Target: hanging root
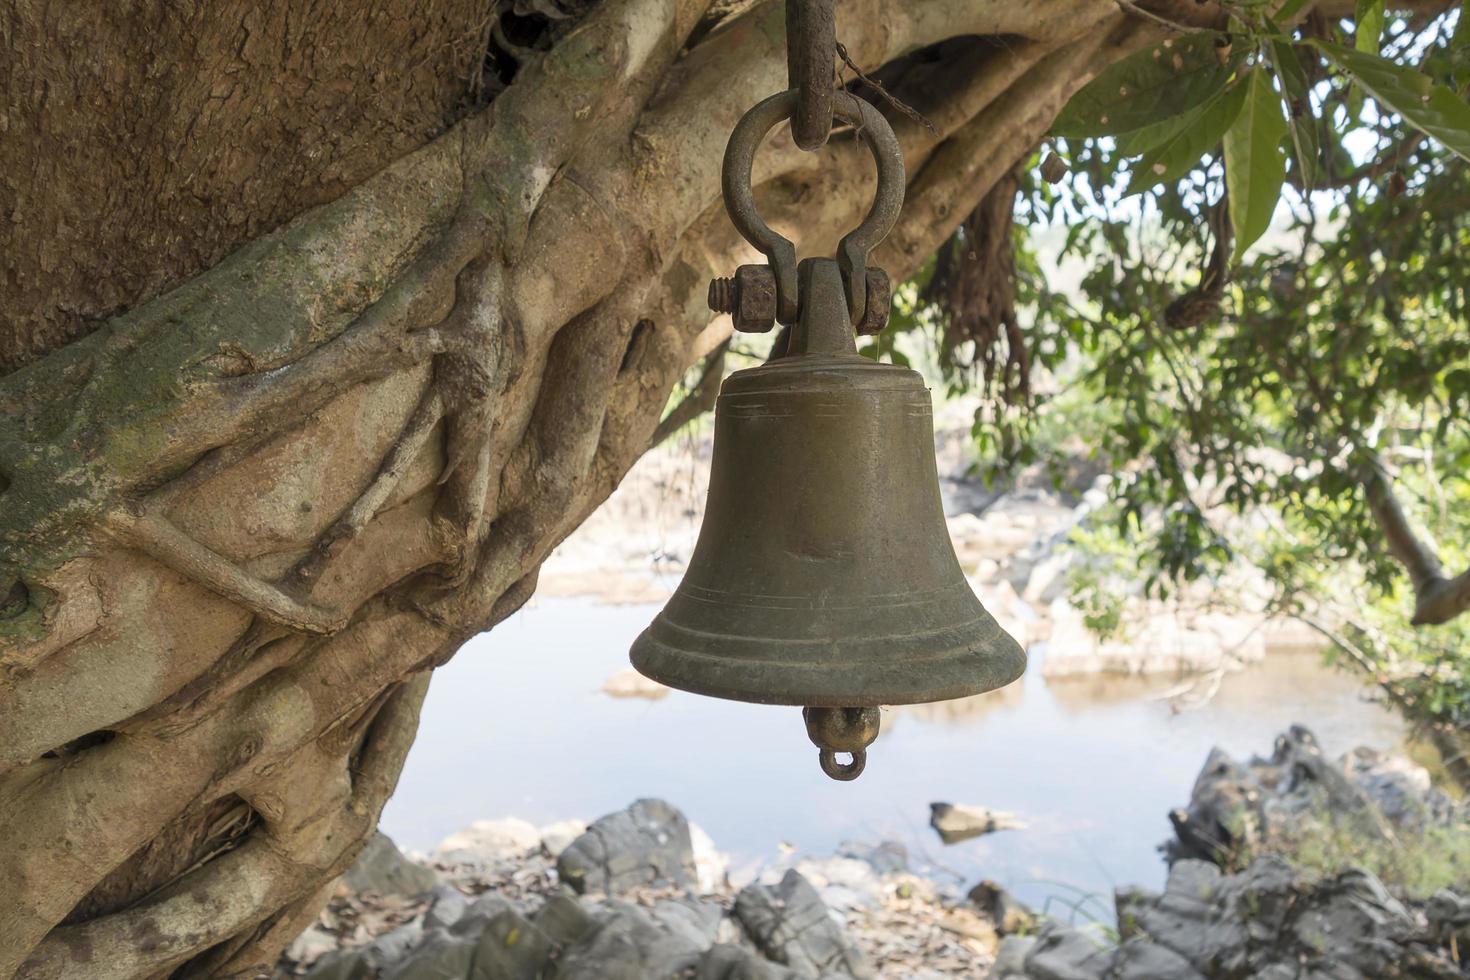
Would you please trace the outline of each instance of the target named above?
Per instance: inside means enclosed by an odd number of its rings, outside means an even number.
[[[106,517],[106,528],[119,542],[141,551],[220,595],[232,600],[270,622],[306,633],[325,635],[341,629],[347,621],[347,616],[307,603],[299,602],[275,586],[258,578],[228,559],[209,549],[157,513],[138,512],[132,507],[122,507]]]

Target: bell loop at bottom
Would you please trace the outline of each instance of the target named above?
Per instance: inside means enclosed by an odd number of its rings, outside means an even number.
[[[840,781],[848,781],[855,780],[864,771],[866,760],[866,750],[859,750],[849,753],[851,757],[850,762],[844,764],[837,761],[836,754],[831,749],[819,749],[819,763],[824,773],[832,779]]]

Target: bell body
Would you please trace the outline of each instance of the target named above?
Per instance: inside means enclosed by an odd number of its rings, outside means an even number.
[[[1024,671],[1025,653],[977,600],[961,571],[946,530],[934,454],[930,394],[917,372],[865,359],[852,350],[849,329],[848,350],[791,354],[728,377],[717,400],[712,470],[706,513],[687,572],[672,599],[632,647],[631,660],[640,672],[669,686],[728,699],[819,707],[855,707],[935,701],[976,694],[1008,684]]]

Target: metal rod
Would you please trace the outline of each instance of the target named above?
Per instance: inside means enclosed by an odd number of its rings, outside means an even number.
[[[833,74],[836,51],[834,0],[786,0],[787,47],[789,88],[799,90],[798,106],[792,117],[791,126],[797,147],[812,152],[824,145],[828,138],[832,123]]]

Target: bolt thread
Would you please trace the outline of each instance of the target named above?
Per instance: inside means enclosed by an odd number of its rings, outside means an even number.
[[[736,295],[736,283],[733,277],[711,279],[708,292],[708,306],[713,312],[733,314],[737,308]]]

